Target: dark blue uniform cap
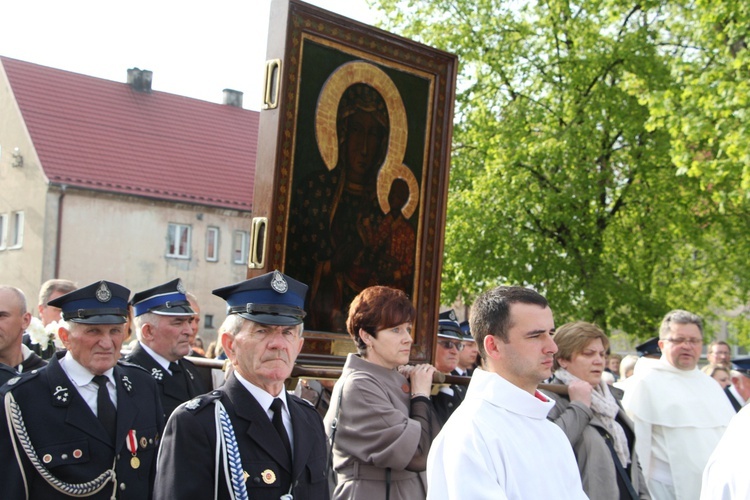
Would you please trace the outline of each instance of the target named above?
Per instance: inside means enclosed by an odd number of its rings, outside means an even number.
[[[739,357],[732,360],[732,369],[736,371],[740,372],[749,377],[750,377],[750,356],[742,356],[744,357]]]
[[[186,291],[182,282],[179,278],[166,283],[137,293],[133,296],[132,303],[134,310],[134,316],[140,316],[147,313],[170,316],[192,316],[196,313],[191,307],[185,295]]]
[[[228,314],[238,314],[244,318],[258,323],[270,325],[294,325],[301,324],[306,314],[303,308],[308,286],[276,270],[272,272],[236,284],[213,290],[213,294],[226,300],[228,307]]]
[[[65,321],[86,324],[122,324],[127,321],[128,313],[128,301],[130,290],[118,284],[107,281],[100,281],[81,288],[52,300],[47,304],[62,309],[62,316]]]
[[[658,345],[659,338],[654,337],[641,344],[636,346],[635,348],[638,353],[640,357],[652,355],[661,355],[661,350]]]
[[[463,339],[465,341],[475,342],[475,340],[470,331],[470,326],[468,321],[464,321],[460,323],[460,327]]]
[[[464,340],[459,323],[458,323],[456,314],[453,309],[452,309],[439,314],[438,333],[438,337],[448,338],[461,341]]]

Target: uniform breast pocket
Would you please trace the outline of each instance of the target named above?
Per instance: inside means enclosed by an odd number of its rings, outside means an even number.
[[[86,463],[91,459],[89,451],[89,446],[87,440],[80,440],[63,443],[52,444],[36,450],[39,457],[42,463],[46,468],[51,470],[59,466]]]
[[[315,459],[310,460],[306,463],[307,479],[310,483],[317,483],[326,480],[327,476],[326,473],[327,461],[326,456],[322,456]]]

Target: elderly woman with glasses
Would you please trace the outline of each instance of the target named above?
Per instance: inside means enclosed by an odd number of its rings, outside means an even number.
[[[409,361],[412,342],[412,326],[416,313],[412,303],[403,291],[383,286],[373,286],[362,291],[351,303],[346,327],[357,348],[359,354],[349,354],[341,376],[334,387],[330,406],[325,418],[325,426],[332,441],[332,464],[338,480],[331,499],[377,499],[406,500],[426,498],[426,460],[433,439],[440,429],[430,397],[434,367],[427,364],[405,367]]]
[[[543,392],[557,402],[547,417],[564,431],[574,449],[584,490],[591,499],[649,499],[650,497],[635,451],[635,436],[632,423],[620,404],[621,391],[606,384],[602,379],[609,340],[601,329],[594,324],[582,322],[564,324],[556,331],[554,339],[558,347],[554,360],[554,376],[551,383],[567,386],[568,397],[546,391]]]

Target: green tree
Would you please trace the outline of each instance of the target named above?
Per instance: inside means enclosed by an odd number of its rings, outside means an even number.
[[[377,3],[386,15],[385,28],[457,54],[461,65],[458,86],[442,292],[444,304],[460,298],[467,302],[487,287],[502,283],[532,285],[548,296],[559,323],[580,318],[643,337],[652,335],[664,312],[677,306],[708,315],[714,305],[745,293],[745,286],[736,286],[738,273],[726,264],[739,264],[727,237],[748,229],[743,217],[728,218],[716,196],[696,176],[677,176],[667,125],[653,121],[649,97],[675,88],[672,55],[662,46],[670,18],[668,2],[643,4],[610,0],[570,1],[430,0],[382,0]]]

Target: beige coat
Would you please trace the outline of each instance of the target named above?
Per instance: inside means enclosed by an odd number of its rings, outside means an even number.
[[[331,499],[356,499],[379,500],[386,498],[386,467],[391,469],[390,500],[417,500],[426,498],[426,485],[423,472],[413,472],[405,469],[417,451],[422,432],[419,422],[409,418],[410,390],[408,380],[396,371],[387,369],[369,362],[353,354],[349,354],[340,379],[335,385],[331,398],[331,405],[324,420],[326,430],[330,436],[331,422],[336,416],[339,392],[343,390],[333,451],[333,467],[339,478]]]
[[[547,391],[541,391],[557,402],[547,417],[563,429],[573,447],[581,476],[584,491],[593,500],[609,500],[618,498],[617,474],[611,453],[603,437],[590,423],[593,414],[590,408],[578,402],[571,403],[569,399]],[[620,408],[616,418],[625,431],[631,455],[630,480],[640,500],[647,500],[651,498],[635,452],[635,438],[632,422],[621,407],[620,401],[621,391],[615,388],[610,388]],[[552,383],[563,384],[559,379],[553,379]]]

